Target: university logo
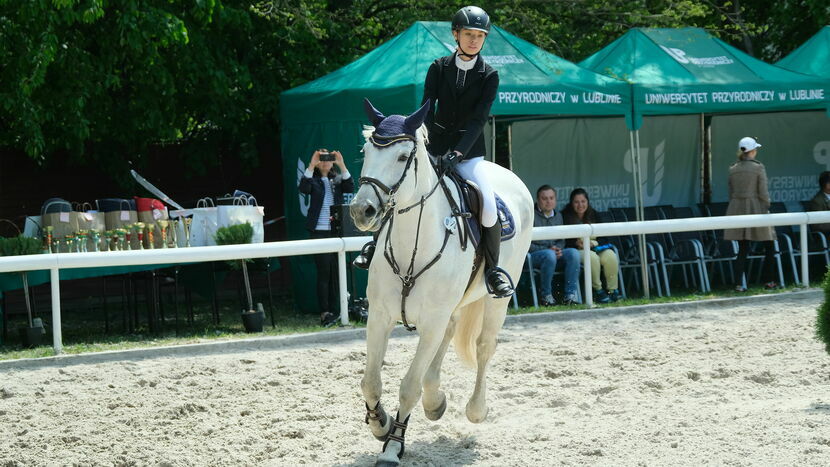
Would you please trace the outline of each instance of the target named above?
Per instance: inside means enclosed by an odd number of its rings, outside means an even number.
[[[640,147],[640,161],[641,167],[643,200],[644,206],[651,206],[660,204],[665,167],[664,168],[665,156],[665,140],[662,140],[656,147],[652,154],[650,148]],[[624,167],[626,171],[633,174],[633,163],[630,149],[625,153],[624,160]]]
[[[825,166],[826,170],[830,170],[830,141],[818,141],[814,147],[813,151],[813,155],[814,159],[817,163]]]
[[[702,66],[726,65],[734,63],[733,60],[726,56],[706,57],[694,57],[687,54],[683,49],[667,47],[661,45],[660,47],[674,59],[680,63],[685,64],[692,64]]]
[[[311,201],[311,197],[298,191],[300,211],[304,217],[307,217],[308,211]],[[298,158],[297,171],[297,187],[300,181],[304,174],[306,167],[303,161]]]

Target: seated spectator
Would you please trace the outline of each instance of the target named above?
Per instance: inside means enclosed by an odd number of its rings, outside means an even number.
[[[597,303],[607,303],[618,300],[620,296],[618,289],[618,279],[619,261],[617,255],[606,239],[592,237],[590,257],[591,261],[592,285]],[[569,203],[562,212],[565,225],[580,224],[591,224],[597,222],[596,212],[590,205],[587,192],[581,188],[576,188],[571,192]],[[582,239],[567,239],[565,246],[581,250],[583,248]],[[607,291],[603,289],[600,277],[602,271],[607,287]]]
[[[552,306],[556,304],[555,300],[552,294],[552,280],[556,266],[564,264],[565,274],[565,290],[563,303],[568,305],[578,303],[577,295],[578,279],[580,267],[579,252],[574,248],[565,248],[565,240],[550,240],[532,241],[530,248],[531,258],[534,266],[539,269],[541,278],[541,306]],[[562,213],[556,210],[557,200],[557,193],[550,185],[543,185],[537,191],[537,203],[535,211],[534,227],[563,225],[563,218]]]
[[[830,171],[823,171],[819,177],[819,190],[815,196],[809,201],[809,211],[819,211],[830,210]],[[830,232],[830,223],[826,223],[822,224],[812,224],[810,228],[814,231],[825,232],[825,233]]]

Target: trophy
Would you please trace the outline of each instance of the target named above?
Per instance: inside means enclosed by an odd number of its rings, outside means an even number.
[[[160,229],[162,248],[168,248],[167,239],[167,231],[170,221],[163,219],[158,221],[158,224]]]
[[[114,242],[114,251],[124,251],[125,247],[126,236],[128,232],[125,228],[121,228],[114,229],[114,234],[113,238]]]
[[[178,227],[180,223],[180,219],[171,219],[170,222],[172,247],[179,247],[178,242]]]
[[[105,251],[115,251],[115,242],[114,238],[115,234],[114,230],[106,230],[104,233],[106,241],[105,244]]]
[[[131,250],[131,244],[133,233],[132,229],[133,225],[127,225],[125,232],[126,244],[126,248],[127,250]]]
[[[45,246],[44,248],[46,253],[52,253],[53,238],[53,234],[54,226],[47,226],[43,229],[45,230],[44,238]]]
[[[74,247],[76,244],[76,237],[74,233],[65,234],[64,241],[66,245],[66,251],[69,253],[73,252]]]
[[[96,252],[100,252],[100,242],[101,232],[98,230],[92,229],[94,230],[90,230],[90,234],[93,244],[95,253]]]
[[[145,224],[141,222],[136,222],[138,223],[133,224],[133,226],[136,230],[137,238],[138,236],[139,249],[142,250],[144,249],[143,241]]]
[[[88,244],[89,230],[80,229],[77,234],[77,238],[79,243],[78,246],[78,252],[88,252]]]
[[[184,229],[185,240],[186,244],[185,245],[186,247],[190,247],[190,234],[192,222],[193,221],[192,217],[185,217],[184,220]]]
[[[148,248],[150,249],[154,249],[154,239],[155,225],[151,224],[147,227],[147,240]]]

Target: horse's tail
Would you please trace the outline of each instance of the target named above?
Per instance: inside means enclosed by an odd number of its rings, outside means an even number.
[[[476,350],[478,338],[481,332],[485,307],[485,299],[479,299],[463,307],[459,312],[459,316],[454,335],[454,345],[456,352],[460,359],[466,366],[474,368],[476,365]]]

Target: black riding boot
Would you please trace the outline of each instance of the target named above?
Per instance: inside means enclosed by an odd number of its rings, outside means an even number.
[[[362,248],[361,252],[352,262],[353,266],[359,269],[368,270],[370,265],[370,263],[375,251],[376,242],[375,240],[371,240]]]
[[[482,240],[484,244],[484,251],[486,267],[485,272],[485,280],[487,284],[488,292],[492,294],[497,298],[503,298],[511,296],[514,292],[513,284],[506,271],[498,267],[499,254],[501,239],[501,224],[497,222],[494,226],[482,229]]]

